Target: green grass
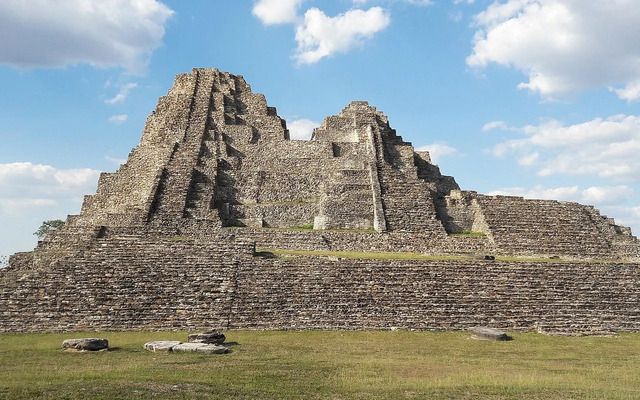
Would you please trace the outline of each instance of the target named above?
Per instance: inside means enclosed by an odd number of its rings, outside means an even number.
[[[254,255],[267,258],[280,257],[301,256],[324,257],[332,257],[352,259],[389,259],[412,260],[449,260],[472,261],[484,260],[482,256],[477,256],[454,254],[449,255],[435,254],[434,255],[405,252],[399,252],[395,253],[387,252],[352,252],[340,251],[318,250],[300,250],[258,249]],[[554,263],[629,263],[629,261],[623,260],[595,260],[591,259],[579,260],[555,259],[550,258],[524,257],[496,256],[496,261],[511,262],[531,262]]]
[[[164,339],[184,340],[187,334],[149,332],[22,335],[0,335],[0,399],[357,399],[640,399],[640,334],[624,334],[617,338],[584,337],[580,338],[549,337],[539,334],[513,334],[514,341],[496,343],[469,339],[469,333],[378,332],[342,332],[226,331],[228,341],[233,342],[233,353],[225,355],[168,354],[147,352],[141,348],[145,341]],[[96,336],[109,338],[113,351],[94,353],[64,353],[59,349],[63,338]]]
[[[455,233],[454,233],[449,236],[456,236],[475,237],[482,237],[486,236],[486,234],[482,232],[475,232],[463,231],[465,232]]]

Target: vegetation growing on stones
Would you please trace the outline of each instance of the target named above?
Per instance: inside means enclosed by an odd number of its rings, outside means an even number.
[[[34,234],[40,239],[42,239],[50,232],[60,229],[65,223],[64,221],[58,219],[54,220],[45,220],[42,224]]]
[[[457,233],[453,233],[452,236],[460,236],[477,237],[481,237],[486,236],[486,234],[482,232],[462,231],[464,232]]]

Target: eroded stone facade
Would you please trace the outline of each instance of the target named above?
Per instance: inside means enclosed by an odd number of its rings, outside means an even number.
[[[484,195],[460,189],[452,177],[443,176],[426,152],[417,152],[392,129],[386,116],[365,102],[352,102],[336,116],[326,118],[309,141],[290,140],[286,124],[260,93],[256,95],[242,77],[212,69],[197,69],[179,76],[147,120],[141,141],[116,173],[101,175],[96,195],[86,196],[80,215],[70,216],[64,228],[47,236],[32,253],[13,255],[8,268],[0,271],[0,332],[112,329],[174,329],[187,330],[247,328],[254,329],[464,329],[479,324],[519,330],[539,329],[564,332],[640,331],[639,273],[640,245],[629,229],[615,224],[592,207],[573,203]],[[459,257],[490,255],[571,259],[551,262],[492,262],[465,260],[373,260],[319,256],[265,258],[255,254],[255,249],[339,252],[406,252]]]

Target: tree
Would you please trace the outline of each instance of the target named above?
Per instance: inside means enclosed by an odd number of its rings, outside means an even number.
[[[57,230],[63,226],[65,222],[61,220],[45,220],[42,224],[34,234],[41,240],[46,236],[49,232]]]

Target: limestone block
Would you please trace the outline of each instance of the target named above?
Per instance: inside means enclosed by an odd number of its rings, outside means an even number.
[[[147,350],[153,352],[168,352],[172,351],[173,347],[183,343],[179,341],[153,341],[145,343],[143,347]]]
[[[172,350],[174,352],[189,352],[207,354],[221,354],[228,353],[229,349],[226,347],[213,344],[201,343],[183,343],[173,347]]]
[[[485,327],[476,327],[472,329],[472,338],[477,339],[483,340],[500,341],[506,341],[510,339],[505,332],[497,329]]]
[[[323,230],[327,228],[328,224],[328,219],[326,216],[322,215],[318,215],[314,217],[314,230]]]
[[[264,227],[264,222],[263,218],[259,217],[255,218],[245,218],[240,221],[246,226],[256,228],[260,228]]]
[[[77,339],[67,339],[63,341],[62,346],[63,350],[71,349],[75,350],[94,351],[102,350],[108,348],[108,340],[103,338],[81,338]]]
[[[188,336],[188,342],[193,343],[200,343],[215,344],[219,345],[223,344],[226,338],[225,335],[220,332],[216,331],[211,331],[203,333],[196,334],[192,334]]]

